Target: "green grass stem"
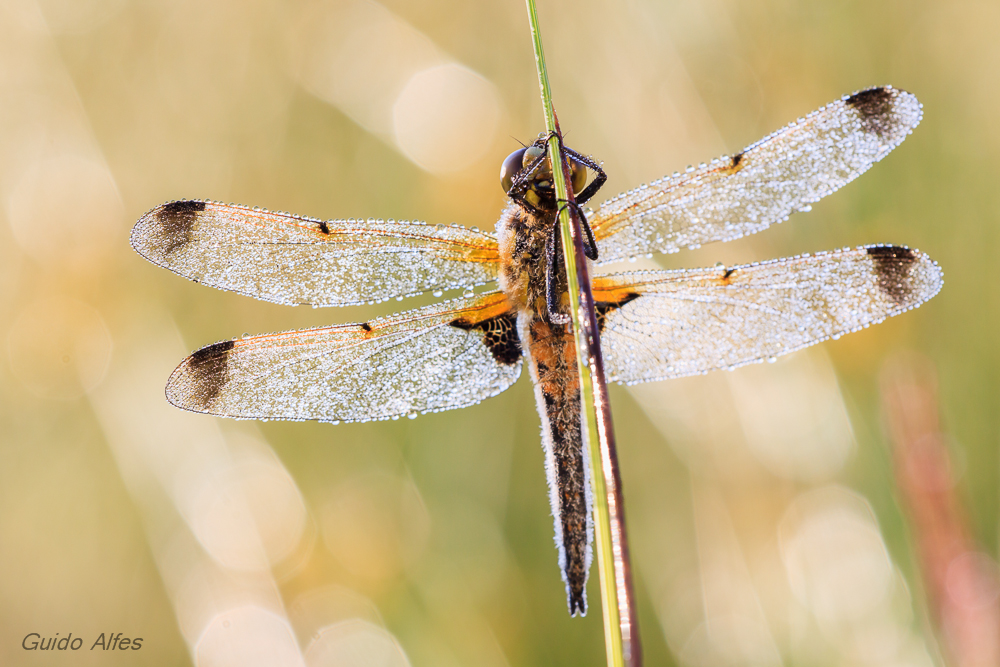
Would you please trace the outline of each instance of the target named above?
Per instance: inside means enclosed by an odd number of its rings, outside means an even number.
[[[579,223],[565,206],[559,213],[560,230],[567,275],[571,319],[576,342],[578,371],[580,379],[582,427],[590,459],[590,478],[593,486],[595,535],[608,663],[609,667],[639,667],[641,660],[635,615],[634,595],[630,570],[620,481],[596,318]],[[548,149],[557,201],[574,201],[568,186],[570,179],[569,165],[561,155],[561,134],[548,80],[534,0],[526,0],[533,42],[548,141]]]

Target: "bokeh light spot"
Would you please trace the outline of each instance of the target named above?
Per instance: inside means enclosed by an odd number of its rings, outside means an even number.
[[[346,482],[334,490],[320,517],[323,540],[327,548],[350,572],[371,582],[379,582],[396,575],[422,552],[428,536],[429,519],[418,492],[409,481],[386,474],[373,474]]]
[[[85,303],[65,297],[50,297],[32,303],[18,315],[8,334],[8,352],[11,369],[23,386],[36,396],[53,399],[73,399],[97,387],[104,378],[112,352],[112,340],[105,323],[99,312]]]
[[[101,163],[73,153],[38,160],[27,168],[7,199],[7,212],[14,238],[24,252],[39,261],[47,263],[74,262],[83,254],[108,250],[115,240],[123,219],[123,208],[115,182],[109,170]]]
[[[245,606],[218,614],[207,626],[195,648],[195,663],[199,667],[304,667],[304,662],[291,629],[285,620],[265,609],[254,606]]]
[[[410,663],[402,649],[392,635],[384,629],[359,619],[353,619],[330,626],[322,630],[310,645],[306,653],[306,662],[309,667],[409,667]]]
[[[412,160],[427,171],[443,174],[463,170],[483,157],[494,141],[500,117],[500,101],[492,84],[476,73],[458,64],[444,64],[415,73],[399,95],[393,108],[393,124],[396,140],[402,151]]]
[[[846,627],[858,625],[884,612],[894,583],[894,570],[872,512],[865,500],[842,487],[825,487],[805,494],[794,502],[779,526],[782,554],[792,592],[801,604],[811,610],[823,629],[829,633],[838,633]]]

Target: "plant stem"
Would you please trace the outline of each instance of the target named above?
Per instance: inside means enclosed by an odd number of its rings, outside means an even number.
[[[577,365],[580,384],[582,429],[590,458],[590,477],[593,488],[596,542],[608,663],[609,667],[640,667],[642,660],[637,630],[635,605],[624,516],[623,499],[597,323],[579,222],[570,207],[562,207],[559,218],[570,303],[570,312],[577,350]],[[546,127],[549,134],[548,149],[557,201],[575,202],[574,195],[567,185],[571,181],[569,166],[562,156],[561,133],[551,97],[534,0],[526,0],[530,23]]]

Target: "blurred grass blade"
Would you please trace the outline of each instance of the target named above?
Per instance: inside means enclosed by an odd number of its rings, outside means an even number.
[[[582,428],[590,456],[591,478],[594,493],[595,531],[608,662],[613,667],[638,667],[642,663],[636,623],[634,597],[625,524],[623,499],[596,317],[579,222],[567,206],[560,211],[559,219],[570,301],[570,312],[577,350],[577,366],[580,379]],[[530,23],[548,140],[548,149],[557,201],[576,201],[567,185],[570,181],[569,165],[562,159],[561,132],[552,102],[534,0],[526,0]],[[553,168],[558,162],[562,169]]]
[[[940,424],[940,407],[937,392],[937,371],[929,359],[912,353],[899,355],[884,367],[882,373],[882,402],[893,445],[895,475],[903,506],[908,515],[923,578],[931,620],[935,625],[950,665],[959,667],[1000,664],[1000,606],[996,594],[1000,585],[1000,573],[995,562],[976,542],[961,495],[946,435]]]

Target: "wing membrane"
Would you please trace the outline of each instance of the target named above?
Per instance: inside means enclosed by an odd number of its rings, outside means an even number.
[[[723,269],[639,272],[596,277],[593,292],[603,324],[602,343],[608,380],[628,384],[691,375],[763,361],[864,327],[917,306],[937,294],[943,282],[939,266],[923,253],[896,246],[870,246]]]
[[[670,253],[714,241],[725,241],[756,233],[821,199],[859,176],[903,141],[921,119],[921,106],[912,94],[886,86],[859,92],[827,105],[730,157],[721,158],[686,173],[667,177],[604,202],[590,220],[603,263],[654,252]]]
[[[459,227],[435,226],[417,222],[372,220],[320,220],[237,205],[198,201],[178,201],[162,205],[145,214],[134,227],[130,240],[136,251],[150,261],[197,282],[276,303],[337,306],[361,304],[438,289],[442,290],[482,284],[496,279],[498,254],[494,235]]]
[[[505,390],[518,378],[521,368],[521,356],[516,334],[515,317],[502,294],[495,292],[481,296],[445,302],[368,322],[250,337],[206,346],[185,359],[172,374],[165,389],[169,401],[180,408],[222,416],[241,418],[340,421],[372,421],[469,406]]]

